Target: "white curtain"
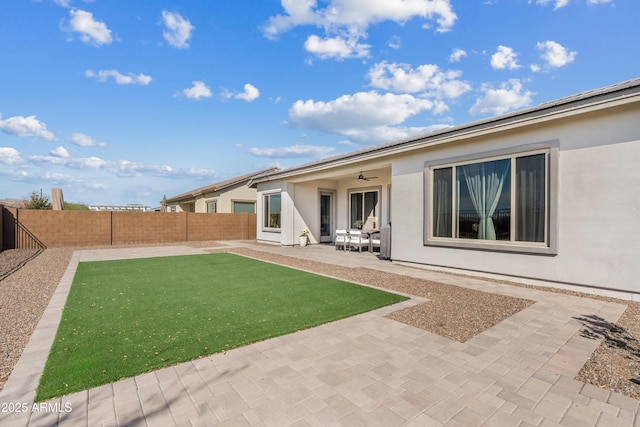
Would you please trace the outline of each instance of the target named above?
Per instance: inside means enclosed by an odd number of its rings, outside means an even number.
[[[496,240],[496,235],[492,217],[499,202],[505,180],[509,174],[510,170],[510,159],[501,160],[467,165],[461,166],[474,208],[480,219],[478,229],[478,239],[492,240]]]
[[[544,242],[545,220],[545,154],[540,154],[516,159],[516,187],[517,191],[516,206],[516,241],[540,242]]]
[[[434,171],[434,189],[433,218],[434,222],[433,227],[433,235],[436,237],[452,237],[451,217],[452,215],[452,191],[451,187],[452,179],[452,167],[440,169]]]

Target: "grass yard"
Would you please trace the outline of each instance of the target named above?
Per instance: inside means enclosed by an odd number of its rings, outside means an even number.
[[[105,384],[167,366],[340,319],[405,300],[402,296],[334,279],[226,253],[79,263],[57,333],[36,396],[38,401]]]

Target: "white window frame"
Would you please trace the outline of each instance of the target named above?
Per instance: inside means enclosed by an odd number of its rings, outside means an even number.
[[[369,218],[363,218],[364,223],[363,228],[367,226],[368,221],[371,222],[371,225],[375,222],[377,228],[379,226],[381,218],[381,208],[382,204],[381,193],[381,186],[371,186],[373,187],[368,187],[348,189],[347,194],[348,194],[347,213],[347,223],[348,227],[352,227],[352,220],[351,215],[352,209],[351,202],[352,194],[362,193],[363,197],[363,210],[364,208],[364,193],[376,193],[376,204],[374,208],[375,210],[376,219],[375,221],[369,221]]]
[[[262,231],[275,232],[281,232],[282,222],[282,191],[273,191],[275,192],[262,193],[262,205],[263,215],[261,219],[262,227]],[[270,196],[280,195],[280,227],[271,227],[267,224],[265,224],[265,217],[270,217],[271,214],[270,209],[270,202],[267,202],[267,199],[270,200]]]
[[[557,228],[558,208],[558,140],[543,143],[533,144],[470,155],[425,162],[424,175],[425,191],[424,196],[424,245],[454,248],[552,255],[558,254],[558,232]],[[546,154],[545,231],[544,242],[515,241],[515,215],[511,214],[510,241],[494,240],[468,239],[453,237],[437,237],[433,235],[433,187],[434,171],[442,168],[453,167],[453,179],[455,183],[455,167],[471,164],[503,159],[512,159],[512,166],[516,163],[514,159],[542,153]],[[515,168],[511,167],[511,213],[515,212]],[[455,203],[455,191],[452,187],[452,207],[454,219],[456,214]],[[452,224],[452,236],[456,236],[455,219]]]
[[[207,213],[218,213],[217,206],[218,203],[218,199],[216,198],[212,199],[210,199],[205,201],[205,208]],[[213,207],[213,211],[210,211],[209,208],[211,204]]]

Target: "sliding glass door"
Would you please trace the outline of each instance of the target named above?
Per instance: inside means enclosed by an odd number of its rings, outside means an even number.
[[[349,220],[350,228],[358,228],[369,229],[376,228],[378,224],[377,212],[379,212],[379,194],[378,190],[372,190],[368,191],[356,191],[350,192],[350,216]]]

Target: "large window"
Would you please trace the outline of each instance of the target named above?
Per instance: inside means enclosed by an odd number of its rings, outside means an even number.
[[[541,247],[549,247],[550,225],[550,150],[537,150],[524,153],[496,156],[480,160],[469,160],[429,166],[427,172],[429,190],[427,209],[428,219],[427,244],[476,242],[483,244]]]
[[[350,192],[350,228],[373,228],[377,225],[378,199],[378,190],[373,190],[371,191],[358,191]]]
[[[271,194],[266,194],[263,199],[264,201],[263,211],[264,215],[263,220],[263,228],[273,230],[280,230],[281,226],[281,193],[273,193]]]
[[[233,212],[236,213],[255,213],[255,203],[253,202],[239,201],[234,201],[233,204]]]

